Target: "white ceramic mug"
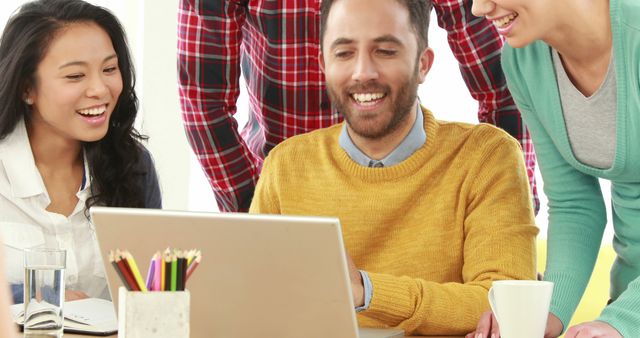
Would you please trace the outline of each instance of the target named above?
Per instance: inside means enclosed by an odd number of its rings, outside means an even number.
[[[553,283],[546,281],[522,280],[503,280],[501,281],[494,281],[488,295],[489,302],[500,328],[500,336],[503,338],[543,338],[546,325],[553,288]]]

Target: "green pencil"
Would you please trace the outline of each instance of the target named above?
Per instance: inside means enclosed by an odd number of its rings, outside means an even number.
[[[171,286],[170,291],[176,291],[177,289],[177,258],[175,252],[172,256],[171,267]]]

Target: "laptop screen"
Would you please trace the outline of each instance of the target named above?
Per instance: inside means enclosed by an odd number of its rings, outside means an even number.
[[[202,262],[185,285],[191,294],[191,332],[193,337],[357,337],[357,327],[339,221],[333,218],[217,213],[189,212],[143,209],[93,207],[90,211],[104,260],[111,295],[117,305],[118,287],[122,285],[108,259],[109,250],[128,249],[133,255],[145,275],[152,255],[168,247],[184,249],[199,249],[202,253]]]

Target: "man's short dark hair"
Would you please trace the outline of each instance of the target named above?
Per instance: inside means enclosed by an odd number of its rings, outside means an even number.
[[[430,15],[432,4],[432,0],[393,0],[405,6],[409,13],[410,23],[418,39],[418,53],[421,53],[428,45],[428,31]],[[323,46],[323,42],[326,30],[326,23],[331,9],[335,2],[340,1],[347,1],[345,0],[323,0],[321,6],[321,20],[320,41],[321,49]]]

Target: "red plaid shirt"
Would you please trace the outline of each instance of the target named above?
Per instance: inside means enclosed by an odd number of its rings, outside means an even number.
[[[264,157],[273,147],[288,137],[329,126],[341,121],[341,115],[332,109],[324,84],[324,77],[319,67],[320,0],[198,0],[180,0],[178,19],[178,59],[180,99],[184,124],[189,141],[213,188],[220,211],[248,211]],[[508,90],[500,65],[500,52],[503,42],[491,22],[471,15],[471,0],[435,0],[434,5],[440,26],[447,30],[449,43],[459,63],[464,80],[474,98],[479,101],[479,121],[493,124],[502,128],[519,140],[523,148],[527,170],[534,195],[535,209],[539,209],[534,178],[535,157],[532,143]],[[248,125],[239,133],[234,115],[237,111],[236,102],[240,92],[239,83],[241,68],[247,83],[249,98]]]

